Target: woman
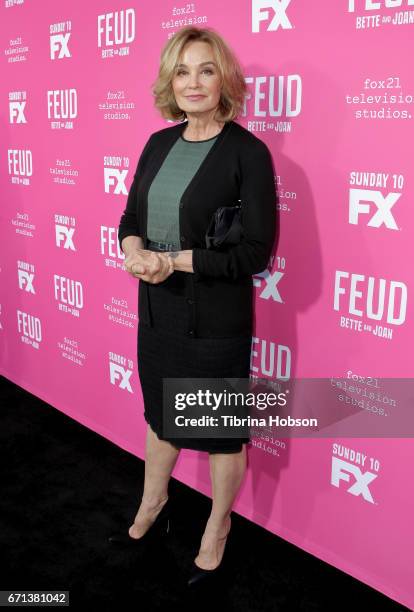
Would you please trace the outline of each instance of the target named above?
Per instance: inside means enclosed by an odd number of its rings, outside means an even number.
[[[249,377],[253,310],[253,274],[263,271],[267,266],[276,231],[276,190],[271,156],[266,144],[233,120],[243,107],[247,86],[237,60],[221,37],[212,30],[185,27],[169,40],[162,51],[158,78],[154,85],[155,104],[164,118],[181,122],[153,133],[143,148],[119,227],[118,239],[125,256],[124,268],[139,281],[138,367],[144,402],[144,415],[147,423],[144,493],[134,523],[123,541],[139,540],[167,517],[168,483],[181,447],[208,452],[212,484],[212,506],[189,582],[193,584],[220,566],[231,521],[231,509],[245,472],[247,438],[169,438],[163,434],[162,378]],[[242,205],[243,238],[239,244],[221,251],[206,249],[205,235],[210,219],[219,206],[236,204],[239,199]],[[122,541],[122,535],[111,539]]]

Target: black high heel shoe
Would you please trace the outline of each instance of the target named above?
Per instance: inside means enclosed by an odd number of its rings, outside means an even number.
[[[111,544],[115,544],[125,546],[130,546],[134,548],[147,541],[151,538],[157,535],[165,535],[169,533],[170,529],[170,503],[168,499],[152,524],[144,534],[143,536],[136,538],[131,537],[128,533],[128,529],[120,533],[117,533],[109,536],[108,540]]]
[[[226,556],[226,549],[228,552],[228,546],[227,539],[229,538],[230,528],[226,536],[224,536],[226,540],[225,548],[223,554],[220,564],[214,569],[203,569],[196,565],[195,561],[193,561],[192,568],[189,578],[187,583],[189,587],[194,587],[205,583],[213,578],[219,578],[223,573],[226,565],[226,561],[228,557],[228,553]]]

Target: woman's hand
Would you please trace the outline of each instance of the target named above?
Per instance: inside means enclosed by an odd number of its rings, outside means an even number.
[[[151,251],[144,249],[137,249],[129,253],[124,262],[125,269],[135,277],[150,283],[155,284],[163,281],[174,272],[174,262],[166,253]]]

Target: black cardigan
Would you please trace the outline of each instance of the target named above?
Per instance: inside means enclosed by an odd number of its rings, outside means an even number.
[[[230,337],[251,335],[253,327],[253,286],[252,275],[263,271],[267,266],[278,227],[277,196],[272,158],[267,145],[241,125],[231,120],[225,125],[182,195],[179,204],[179,220],[181,249],[193,249],[193,273],[185,272],[187,301],[191,306],[189,337]],[[168,153],[187,125],[186,121],[152,133],[140,156],[128,197],[126,207],[121,217],[118,232],[119,245],[127,235],[141,236],[147,249],[147,195],[152,182]],[[205,244],[205,234],[212,215],[218,207],[237,204],[240,198],[242,206],[242,219],[244,234],[241,243],[222,252],[207,250]],[[148,287],[149,283],[139,280],[139,319],[143,324],[152,325]]]

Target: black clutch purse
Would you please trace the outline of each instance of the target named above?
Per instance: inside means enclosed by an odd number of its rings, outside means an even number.
[[[241,204],[233,206],[222,206],[217,209],[211,219],[205,237],[207,249],[219,249],[223,247],[235,245],[239,243],[243,233],[243,229],[241,219]]]

